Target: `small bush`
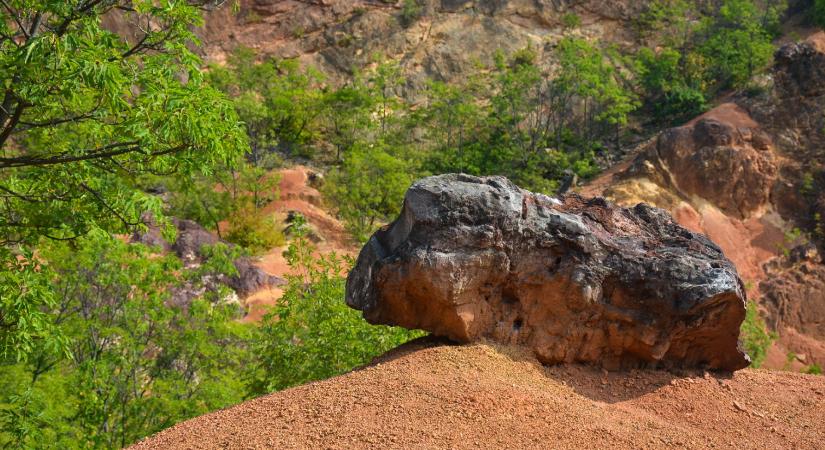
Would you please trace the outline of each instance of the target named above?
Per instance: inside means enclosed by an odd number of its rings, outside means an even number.
[[[247,249],[254,254],[258,254],[276,247],[279,247],[285,244],[285,239],[280,227],[273,217],[260,211],[257,211],[252,208],[243,208],[230,217],[228,231],[225,237],[227,241],[237,244]]]
[[[823,373],[822,367],[815,363],[805,368],[805,373],[815,375],[822,375]]]
[[[774,335],[768,332],[764,320],[760,317],[756,303],[750,301],[747,305],[746,317],[741,326],[740,333],[740,339],[744,346],[746,351],[752,360],[752,367],[757,368],[761,366],[766,356],[767,350],[775,339]]]
[[[401,11],[399,17],[400,24],[405,28],[410,26],[422,16],[423,8],[421,4],[419,4],[418,0],[404,0],[403,2]]]
[[[574,29],[580,27],[582,22],[580,16],[574,13],[570,12],[563,15],[562,22],[565,28],[570,29]]]
[[[314,250],[307,239],[298,236],[286,253],[288,264],[301,275],[289,277],[289,283],[280,302],[264,320],[254,347],[257,363],[251,370],[250,381],[251,393],[258,395],[300,384],[337,375],[369,362],[375,357],[425,333],[398,328],[370,325],[361,317],[361,313],[350,308],[345,303],[345,279],[341,276],[352,262],[333,254],[317,259],[313,257]]]
[[[263,22],[263,17],[259,14],[253,11],[249,11],[245,16],[245,20],[246,24],[258,24]]]

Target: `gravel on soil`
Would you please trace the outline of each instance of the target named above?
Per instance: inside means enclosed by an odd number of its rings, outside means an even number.
[[[426,337],[395,349],[367,366],[344,375],[278,392],[181,423],[133,445],[134,449],[397,448],[746,448],[760,449],[823,448],[825,444],[825,376],[746,369],[731,375],[693,371],[677,373],[645,370],[610,372],[579,365],[542,366],[524,349],[484,343],[455,346]]]

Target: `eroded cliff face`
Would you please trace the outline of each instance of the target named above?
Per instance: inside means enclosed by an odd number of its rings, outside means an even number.
[[[562,0],[422,0],[417,14],[405,22],[402,1],[324,0],[305,1],[293,0],[241,0],[239,11],[226,7],[207,15],[206,24],[201,33],[207,58],[214,61],[223,61],[234,48],[240,45],[252,48],[262,55],[296,58],[323,71],[333,83],[345,80],[355,68],[365,67],[372,63],[376,53],[398,60],[406,77],[411,92],[422,87],[427,78],[455,81],[479,69],[478,64],[490,64],[498,48],[508,53],[531,44],[540,54],[548,50],[567,33],[597,38],[620,45],[629,45],[633,38],[633,21],[648,1]],[[577,14],[582,25],[575,30],[565,30],[562,18],[567,13]]]
[[[815,244],[820,244],[825,214],[825,104],[825,33],[818,33],[802,43],[787,45],[780,49],[765,92],[751,97],[740,95],[682,126],[664,131],[642,146],[634,158],[610,170],[581,190],[588,195],[602,195],[625,206],[646,202],[669,210],[680,224],[693,231],[707,234],[735,264],[747,287],[750,296],[758,301],[768,324],[781,336],[778,345],[782,351],[807,355],[812,363],[825,364],[825,330],[822,326],[825,309],[825,266]],[[815,242],[791,251],[796,246],[805,243],[804,238],[792,237],[795,226],[807,230]]]
[[[644,145],[634,159],[614,169],[583,189],[587,195],[602,195],[623,205],[634,205],[642,201],[669,210],[679,223],[695,232],[705,233],[723,249],[728,257],[734,261],[743,279],[751,285],[764,277],[763,262],[779,254],[787,224],[774,210],[771,203],[771,192],[778,179],[778,156],[771,138],[749,115],[743,108],[733,103],[726,103],[683,126],[666,130]]]

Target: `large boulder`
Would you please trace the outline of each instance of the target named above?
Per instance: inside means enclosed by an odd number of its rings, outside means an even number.
[[[744,288],[733,265],[712,242],[675,224],[667,212],[641,204],[631,209],[618,207],[600,198],[587,200],[572,194],[560,200],[522,190],[503,177],[481,178],[456,174],[425,178],[409,188],[400,218],[374,235],[362,250],[347,280],[346,302],[361,311],[369,322],[422,329],[463,343],[482,338],[529,346],[543,363],[577,362],[592,363],[611,369],[638,367],[701,367],[733,371],[747,366],[749,361],[738,345],[739,327],[745,316]]]

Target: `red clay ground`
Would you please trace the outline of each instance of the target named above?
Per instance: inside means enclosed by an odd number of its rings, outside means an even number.
[[[728,378],[695,372],[678,375],[660,371],[605,372],[581,366],[543,367],[521,350],[489,344],[451,346],[423,339],[390,352],[373,365],[344,375],[265,396],[228,409],[186,421],[133,446],[137,449],[388,448],[746,448],[761,449],[822,448],[825,443],[825,377],[758,370],[743,370]]]

